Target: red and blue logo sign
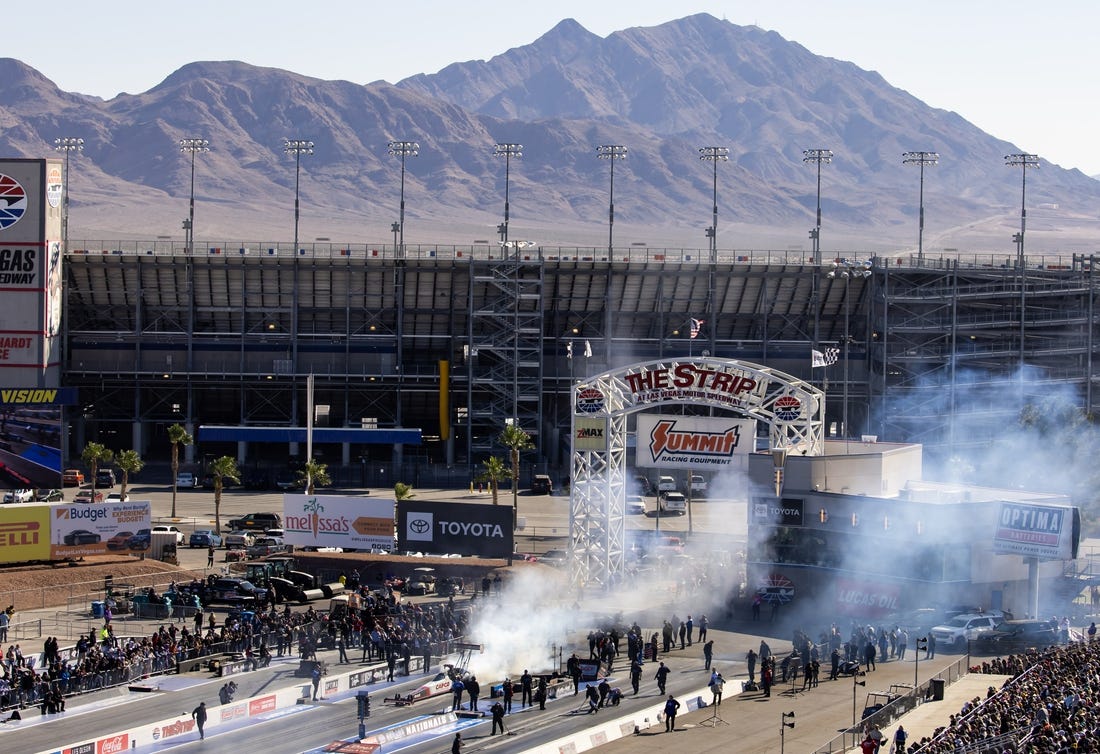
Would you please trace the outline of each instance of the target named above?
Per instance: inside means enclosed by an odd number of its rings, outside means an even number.
[[[598,413],[604,409],[604,395],[596,388],[589,387],[580,389],[577,394],[577,411],[583,413]]]
[[[782,421],[793,421],[799,418],[802,413],[802,404],[795,396],[786,395],[778,398],[774,403],[773,408],[775,416]]]
[[[0,174],[0,230],[3,230],[15,224],[25,214],[27,207],[27,197],[26,192],[19,182],[7,175]]]

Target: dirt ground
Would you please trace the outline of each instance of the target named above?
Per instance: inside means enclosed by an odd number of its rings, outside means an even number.
[[[105,577],[111,575],[115,583],[130,583],[140,586],[206,577],[203,571],[182,570],[174,565],[154,560],[141,560],[108,556],[87,556],[79,563],[0,568],[0,609],[12,603],[17,611],[65,605],[74,585],[89,581],[87,592],[101,586]]]

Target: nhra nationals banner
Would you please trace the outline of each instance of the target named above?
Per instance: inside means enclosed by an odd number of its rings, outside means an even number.
[[[636,466],[646,468],[688,468],[697,469],[708,466],[726,466],[732,463],[735,455],[749,454],[754,450],[756,421],[749,419],[717,418],[669,415],[639,414],[637,420]]]
[[[51,505],[24,505],[0,506],[0,563],[12,563],[32,561],[46,561],[50,559],[50,538],[49,534]]]
[[[402,501],[398,503],[398,551],[421,551],[439,554],[451,553],[489,558],[507,558],[513,553],[513,507],[508,505],[474,504]]]
[[[1049,506],[1015,503],[1002,503],[995,528],[993,547],[995,553],[1031,556],[1046,559],[1072,559],[1077,557],[1081,526],[1079,509],[1075,507]]]
[[[52,559],[61,559],[88,555],[105,554],[108,549],[125,549],[127,541],[141,529],[151,529],[151,504],[148,500],[137,502],[89,504],[63,504],[50,506],[50,554]]]
[[[392,551],[394,542],[394,500],[390,498],[352,497],[292,494],[284,496],[283,515],[284,541],[297,547],[339,548],[350,550],[369,550],[376,545]]]

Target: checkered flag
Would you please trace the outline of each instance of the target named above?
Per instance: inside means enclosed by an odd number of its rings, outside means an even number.
[[[828,347],[824,351],[812,350],[812,368],[825,367],[831,366],[837,362],[839,355],[839,348],[835,347]]]

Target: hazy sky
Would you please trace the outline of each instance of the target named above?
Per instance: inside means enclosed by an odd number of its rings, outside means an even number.
[[[601,36],[631,26],[650,26],[702,11],[739,25],[755,25],[772,30],[818,54],[844,60],[880,73],[887,81],[935,107],[955,111],[985,131],[1055,164],[1100,175],[1100,151],[1089,146],[1100,124],[1100,46],[1095,42],[1100,23],[1100,3],[1095,0],[1054,0],[1048,3],[1019,0],[930,0],[917,4],[886,0],[742,0],[738,2],[669,2],[665,0],[603,0],[540,2],[425,0],[290,3],[285,0],[196,0],[172,4],[131,0],[105,0],[92,4],[61,0],[51,3],[20,3],[8,10],[9,27],[0,54],[30,64],[65,90],[109,98],[120,92],[139,93],[148,90],[184,64],[199,60],[237,60],[322,78],[367,83],[381,79],[392,82],[420,72],[435,72],[450,63],[488,58],[536,39],[566,17]],[[911,149],[936,149],[938,145],[913,142]]]

